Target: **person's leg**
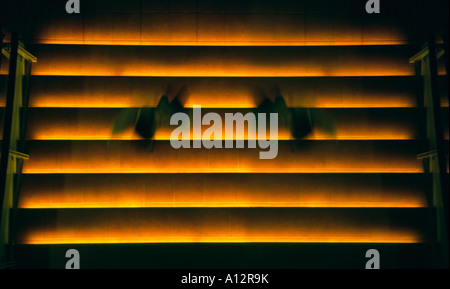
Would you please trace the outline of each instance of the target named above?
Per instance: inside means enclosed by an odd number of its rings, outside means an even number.
[[[314,124],[313,120],[311,116],[310,110],[306,108],[292,108],[291,110],[292,114],[291,135],[296,139],[302,139],[309,135],[313,130]]]
[[[157,128],[157,123],[155,120],[155,109],[151,108],[141,108],[138,120],[135,127],[135,130],[142,138],[147,139],[151,139],[153,138]]]
[[[170,120],[173,114],[180,112],[186,112],[184,105],[186,101],[188,96],[187,90],[184,85],[180,89],[176,89],[170,84],[166,90],[166,94],[162,96],[156,108],[156,113],[157,127],[170,127]]]
[[[184,107],[186,103],[189,96],[189,93],[187,89],[186,85],[176,84],[178,85],[170,84],[167,87],[164,95],[168,97],[168,103],[175,105],[180,108]]]

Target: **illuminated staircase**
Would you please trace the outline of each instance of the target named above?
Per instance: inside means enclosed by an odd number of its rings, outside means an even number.
[[[381,25],[352,1],[345,9],[332,2],[325,12],[310,1],[293,4],[288,1],[249,1],[243,4],[236,0],[214,5],[202,1],[168,2],[167,6],[154,1],[129,1],[129,6],[117,6],[115,1],[97,1],[97,7],[86,3],[85,14],[71,16],[58,11],[45,23],[35,18],[33,40],[27,47],[39,60],[33,67],[28,126],[29,159],[24,166],[16,225],[15,254],[19,267],[64,268],[68,249],[79,249],[83,268],[365,268],[367,249],[379,249],[383,268],[419,268],[432,266],[432,215],[428,208],[422,162],[416,157],[427,149],[421,128],[414,66],[407,61],[421,48],[389,18]],[[111,138],[111,124],[122,108],[155,105],[168,83],[185,83],[190,91],[188,106],[200,103],[205,112],[245,112],[254,107],[253,89],[272,83],[278,83],[289,107],[311,107],[327,110],[336,121],[338,133],[334,138],[318,130],[303,140],[293,140],[281,130],[278,156],[273,160],[258,160],[259,149],[172,149],[166,132],[158,132],[152,153],[142,149],[140,139],[130,130],[115,138]],[[444,114],[448,120],[448,91],[442,90]],[[292,141],[299,147],[292,151]],[[448,125],[444,135],[448,141]]]

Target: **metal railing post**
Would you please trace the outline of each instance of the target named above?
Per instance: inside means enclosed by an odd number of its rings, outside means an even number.
[[[15,96],[15,89],[17,68],[18,54],[19,38],[17,33],[13,33],[11,41],[10,61],[7,91],[6,98],[6,104],[4,122],[2,146],[2,151],[0,163],[0,214],[1,218],[0,237],[1,250],[0,254],[0,262],[5,262],[7,258],[7,252],[6,247],[9,240],[8,230],[9,224],[9,204],[4,201],[7,196],[6,186],[7,180],[9,158],[10,158],[9,152],[11,144],[11,135],[13,116],[13,112]]]
[[[443,211],[444,222],[441,226],[443,231],[439,232],[445,236],[441,236],[445,243],[447,243],[442,245],[443,253],[446,257],[445,263],[446,262],[448,267],[448,231],[449,219],[448,210],[449,206],[448,201],[449,189],[448,185],[447,168],[445,158],[445,153],[443,133],[442,122],[441,107],[438,86],[438,71],[436,49],[435,38],[431,34],[428,39],[429,55],[430,75],[432,104],[434,127],[434,131],[433,133],[436,139],[437,161],[439,172],[439,182],[441,186],[442,209]]]
[[[440,262],[436,265],[447,269],[449,260],[448,251],[448,211],[449,203],[448,196],[449,192],[445,145],[443,134],[443,130],[441,100],[439,93],[439,88],[438,67],[437,63],[438,59],[444,56],[448,57],[448,50],[437,50],[436,40],[434,36],[430,35],[426,44],[426,47],[419,52],[410,59],[410,63],[420,64],[420,72],[416,68],[416,73],[421,76],[423,85],[422,99],[419,103],[419,107],[423,107],[426,114],[425,119],[425,132],[424,136],[428,141],[428,152],[418,155],[418,158],[423,160],[424,171],[427,176],[427,182],[431,191],[427,193],[427,198],[429,202],[429,206],[432,211],[433,227],[431,231],[433,237],[431,241],[434,245],[434,260]]]
[[[441,108],[439,92],[438,87],[438,72],[436,50],[435,40],[434,36],[430,36],[428,41],[429,51],[430,74],[431,78],[431,89],[432,105],[434,121],[434,134],[436,138],[436,143],[437,155],[439,170],[440,181],[442,188],[442,193],[444,208],[443,206],[444,211],[446,224],[445,223],[447,229],[448,227],[448,179],[446,175],[446,170],[445,153],[443,133],[442,122]]]

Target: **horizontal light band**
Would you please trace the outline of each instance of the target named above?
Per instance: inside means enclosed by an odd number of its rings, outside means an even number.
[[[86,76],[136,76],[209,77],[213,76],[246,77],[277,77],[364,76],[415,76],[414,66],[408,63],[408,59],[414,50],[408,46],[366,46],[362,48],[353,46],[349,47],[342,46],[334,47],[325,46],[305,47],[292,46],[274,47],[231,47],[203,46],[199,47],[157,46],[125,46],[121,47],[105,46],[35,45],[30,48],[35,53],[39,60],[33,67],[33,75]]]
[[[158,168],[140,169],[141,170],[133,169],[98,169],[83,168],[79,169],[24,169],[23,174],[78,174],[86,173],[93,174],[115,174],[124,173],[128,174],[169,173],[173,174],[190,173],[356,173],[375,173],[373,174],[382,173],[423,173],[423,169],[419,168],[403,169],[388,168],[384,169],[368,168],[356,168],[352,169],[346,168],[334,168],[324,169],[320,168],[314,169],[300,169],[277,167],[279,168],[261,169],[213,169],[209,168],[201,169],[185,169],[181,168],[167,169]]]
[[[389,45],[406,45],[411,44],[406,40],[376,40],[354,41],[329,41],[325,40],[321,41],[247,41],[244,40],[240,41],[164,41],[151,41],[129,40],[84,40],[46,39],[36,39],[29,42],[31,44],[43,44],[66,45],[113,45],[126,46],[130,45],[135,46],[366,46],[364,45],[371,46],[378,45],[382,46]]]
[[[408,202],[402,201],[394,202],[390,201],[384,202],[321,202],[284,202],[280,201],[274,202],[191,202],[134,202],[136,203],[125,201],[115,202],[111,203],[97,202],[70,203],[66,202],[62,203],[43,203],[37,199],[36,202],[24,202],[20,206],[20,208],[33,209],[54,209],[75,208],[79,209],[84,208],[233,208],[238,207],[242,208],[257,207],[272,207],[307,208],[415,208],[426,207],[426,203],[422,202]]]
[[[275,237],[269,238],[195,238],[182,238],[178,237],[174,238],[153,238],[149,239],[143,238],[122,238],[118,239],[114,238],[75,238],[41,239],[36,238],[28,241],[20,242],[20,244],[103,244],[148,243],[423,243],[419,238],[406,236],[403,238],[360,238],[356,237],[352,238],[284,238]]]

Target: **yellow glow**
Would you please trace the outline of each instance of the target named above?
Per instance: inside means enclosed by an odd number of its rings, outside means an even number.
[[[395,202],[390,201],[384,202],[297,202],[285,202],[281,201],[273,202],[195,202],[134,202],[127,201],[115,202],[94,202],[72,203],[68,202],[60,203],[45,203],[38,200],[38,202],[25,202],[19,206],[21,208],[32,209],[48,209],[52,208],[56,209],[69,208],[173,208],[218,208],[239,207],[243,208],[256,207],[291,207],[299,208],[303,207],[318,208],[415,208],[426,207],[426,203],[424,201],[420,202],[420,200]]]
[[[31,90],[30,107],[83,107],[110,108],[141,107],[155,107],[171,82],[186,84],[189,96],[185,105],[191,109],[194,105],[201,105],[203,109],[246,108],[255,108],[260,100],[255,88],[263,89],[274,83],[278,83],[289,107],[356,108],[417,107],[417,100],[414,92],[407,88],[403,89],[404,83],[401,88],[381,91],[371,89],[369,85],[361,87],[361,80],[351,80],[341,79],[345,82],[342,86],[336,87],[337,80],[328,80],[323,83],[319,80],[311,79],[277,78],[270,80],[263,78],[252,78],[248,79],[215,77],[206,79],[193,77],[176,80],[168,78],[131,78],[123,77],[115,78],[113,82],[109,82],[104,78],[89,80],[85,78],[74,79],[74,83],[66,82],[63,77],[51,82],[46,78],[41,85],[36,84]]]
[[[310,217],[317,218],[317,222],[313,227],[310,221],[304,218],[305,214],[292,210],[283,215],[279,209],[258,217],[252,212],[245,210],[221,210],[217,211],[209,210],[203,211],[199,215],[181,212],[170,214],[166,211],[142,211],[142,213],[130,215],[121,211],[106,213],[99,215],[92,212],[84,214],[82,219],[78,218],[73,212],[62,213],[56,227],[52,220],[45,221],[46,217],[38,228],[33,222],[22,226],[22,232],[18,232],[16,242],[23,244],[104,243],[212,243],[218,242],[231,243],[238,242],[242,243],[273,242],[282,243],[286,242],[299,243],[309,242],[324,243],[330,242],[337,243],[363,243],[367,242],[392,243],[411,243],[422,242],[424,237],[418,229],[410,228],[411,224],[398,227],[383,218],[371,221],[372,225],[368,227],[359,221],[350,216],[326,215],[315,215]],[[274,225],[279,227],[274,231]]]
[[[108,169],[109,168],[102,169],[82,168],[78,169],[64,168],[59,169],[55,168],[43,168],[41,169],[27,168],[23,170],[23,174],[80,174],[84,173],[95,174],[106,174],[125,173],[129,174],[152,173],[169,173],[173,174],[186,173],[423,173],[423,169],[419,167],[415,168],[412,167],[408,169],[402,168],[398,169],[394,168],[350,168],[346,167],[319,168],[286,168],[281,166],[270,168],[222,168],[206,168],[202,169],[192,168],[153,168],[131,169],[126,168]]]
[[[240,182],[235,181],[232,192],[211,181],[220,191],[207,196],[205,181],[202,190],[183,187],[177,191],[173,182],[167,195],[157,189],[147,196],[147,178],[136,185],[117,181],[110,192],[99,194],[97,176],[82,184],[79,190],[72,189],[70,180],[65,175],[62,181],[46,191],[32,182],[27,193],[20,197],[19,209],[83,209],[44,213],[35,220],[20,220],[23,224],[18,229],[17,244],[102,244],[135,243],[420,243],[427,239],[408,219],[399,225],[392,222],[390,209],[380,218],[369,215],[347,214],[332,209],[332,214],[299,213],[294,209],[284,215],[284,208],[423,208],[427,206],[426,196],[415,188],[390,195],[382,186],[361,191],[355,188],[344,190],[345,183],[335,190],[332,183],[309,191],[304,183],[300,194],[297,187],[278,188],[263,196],[254,185],[236,194],[235,188]],[[37,76],[107,76],[168,77],[254,78],[259,77],[302,77],[415,76],[414,67],[407,62],[409,55],[398,54],[408,49],[388,47],[384,50],[374,46],[409,45],[403,32],[392,27],[369,32],[358,25],[346,28],[348,33],[338,32],[339,25],[313,30],[303,14],[277,22],[279,15],[234,15],[229,13],[214,15],[215,21],[206,21],[210,15],[180,15],[178,21],[171,20],[174,15],[152,14],[150,18],[145,13],[127,21],[93,21],[87,16],[71,23],[58,23],[54,20],[35,28],[37,32],[35,44],[64,44],[59,48],[51,45],[38,47],[39,60],[31,72]],[[423,173],[423,165],[409,150],[369,144],[334,147],[321,144],[294,154],[285,143],[280,145],[278,157],[273,160],[259,160],[260,149],[177,150],[155,145],[154,153],[136,149],[128,142],[78,144],[74,142],[37,143],[30,148],[30,160],[24,163],[23,174],[112,174],[255,173],[356,173]],[[104,83],[92,85],[87,80],[78,90],[65,88],[65,80],[55,84],[54,92],[43,85],[31,93],[30,107],[81,108],[117,108],[155,106],[161,91],[148,91],[155,85],[124,85],[128,79],[114,87],[113,80],[105,78]],[[415,96],[411,98],[407,91],[396,95],[393,91],[367,93],[367,88],[351,90],[351,85],[322,91],[317,83],[311,91],[304,91],[293,85],[285,95],[289,107],[358,108],[417,107]],[[141,139],[131,128],[117,136],[111,136],[112,115],[87,121],[80,112],[71,121],[49,122],[50,118],[29,123],[28,140],[137,140]],[[375,123],[368,120],[339,126],[335,137],[316,130],[306,140],[412,140],[417,138],[415,127],[404,124]],[[257,103],[247,85],[231,86],[229,81],[204,84],[198,81],[186,105],[202,104],[202,108],[253,108]],[[308,55],[299,55],[295,49],[238,48],[241,46],[322,46],[305,49]],[[157,210],[82,210],[90,208],[172,208],[160,214]],[[173,213],[183,208],[220,208],[197,214]],[[227,210],[231,208],[277,208],[275,212],[256,214],[249,209]],[[159,130],[154,139],[168,142],[171,130]],[[324,54],[335,51],[344,52],[342,48],[324,49],[323,46],[350,46],[349,53]],[[292,140],[288,131],[280,129],[278,140]],[[196,48],[147,48],[134,46],[191,46]],[[103,14],[114,17],[134,16],[125,13]],[[271,55],[275,52],[292,51],[291,55]],[[201,46],[223,46],[223,49],[206,48],[202,50]],[[107,26],[110,33],[100,33]],[[99,45],[90,48],[83,45]],[[355,186],[367,187],[366,183]],[[376,48],[359,47],[369,45]]]
[[[377,237],[371,238],[349,237],[335,238],[337,237],[327,238],[316,238],[312,237],[298,238],[269,237],[253,238],[248,237],[242,238],[231,238],[197,237],[193,237],[153,238],[115,238],[111,237],[99,238],[63,238],[51,238],[47,239],[33,238],[18,243],[23,244],[106,244],[129,243],[267,243],[349,243],[420,243],[424,241],[414,235],[410,236],[406,235],[403,237]]]
[[[127,45],[124,51],[109,47],[97,46],[93,51],[82,46],[77,50],[62,47],[58,49],[49,45],[47,49],[42,49],[38,54],[39,60],[33,67],[32,75],[85,76],[129,76],[156,77],[160,76],[179,77],[311,77],[338,76],[415,76],[414,66],[408,63],[408,55],[404,60],[398,54],[404,50],[395,49],[392,53],[374,55],[373,51],[365,55],[359,50],[354,51],[354,56],[349,55],[339,56],[330,51],[324,51],[325,48],[308,50],[302,55],[301,51],[295,48],[289,48],[288,52],[270,47],[257,48],[254,52],[246,47],[241,47],[230,49],[203,47],[199,49],[185,49],[173,47],[148,47],[141,49]]]
[[[140,107],[140,105],[119,103],[105,103],[105,104],[86,101],[86,103],[75,103],[70,100],[65,100],[62,95],[60,100],[55,99],[51,101],[36,101],[29,107],[40,108],[131,108]],[[339,104],[329,103],[322,103],[307,107],[322,108],[413,108],[417,106],[409,102],[397,101],[393,100],[393,101],[384,102],[358,103]],[[240,109],[251,108],[255,108],[254,104],[250,102],[241,102],[237,103],[232,102],[219,104],[211,103],[202,106],[202,108],[213,109],[230,109],[235,108]],[[193,104],[187,104],[186,108],[192,108]],[[442,107],[448,107],[447,105]]]
[[[87,142],[38,142],[29,149],[30,160],[24,163],[23,173],[165,173],[213,173],[249,172],[268,173],[306,173],[310,172],[347,173],[357,172],[374,173],[384,172],[389,173],[414,173],[423,172],[422,162],[416,158],[416,154],[410,147],[403,149],[399,148],[400,143],[393,142],[394,147],[388,147],[389,143],[363,142],[351,142],[339,144],[331,142],[322,142],[309,146],[303,142],[292,148],[293,143],[285,142],[278,142],[278,154],[273,160],[260,160],[260,154],[264,149],[252,149],[248,148],[236,149],[173,149],[168,141],[157,142],[153,143],[153,151],[149,154],[150,142],[144,148],[145,143],[123,142],[114,142],[110,143],[85,141]]]
[[[337,135],[336,137],[330,136],[309,136],[302,139],[304,140],[412,140],[417,139],[412,136],[396,135],[389,135],[377,134],[379,135],[357,136]],[[94,140],[139,140],[143,139],[138,136],[111,137],[107,136],[58,136],[48,135],[42,134],[44,135],[34,136],[28,139],[33,140]],[[160,141],[169,140],[167,136],[156,135],[154,140]],[[278,137],[278,140],[282,141],[291,140],[295,139],[289,136],[284,135]],[[224,138],[221,140],[236,140],[236,138]],[[247,138],[241,138],[237,140],[250,140]],[[192,140],[201,140],[199,139],[191,139]],[[444,138],[448,139],[448,135]]]
[[[115,136],[111,136],[108,129],[103,130],[105,131],[98,130],[89,135],[86,130],[79,130],[76,132],[71,132],[69,126],[67,133],[62,132],[57,128],[53,128],[53,132],[47,128],[43,128],[42,131],[34,132],[36,131],[29,132],[29,139],[36,140],[139,140],[143,139],[133,131]],[[330,135],[318,132],[305,137],[306,140],[411,140],[416,139],[414,133],[407,130],[399,130],[396,132],[384,131],[381,129],[371,132],[340,132],[338,131],[336,135]],[[159,141],[170,140],[170,136],[171,132],[161,130],[156,132],[154,139]],[[292,137],[289,132],[280,130],[278,136],[278,140],[282,141],[287,140],[292,140],[296,139]],[[231,138],[223,136],[221,140],[236,140],[236,134]],[[246,134],[243,138],[239,138],[239,140],[249,140]],[[190,140],[197,140],[191,136]]]
[[[40,76],[110,76],[163,77],[184,77],[188,76],[193,77],[319,77],[334,76],[338,77],[365,76],[413,76],[414,74],[410,71],[391,71],[385,70],[373,71],[357,70],[351,71],[347,69],[342,72],[331,73],[317,72],[291,72],[287,71],[279,72],[267,72],[256,70],[251,70],[244,72],[240,72],[241,69],[231,72],[215,71],[206,73],[189,70],[179,72],[173,71],[161,72],[161,68],[157,67],[146,67],[144,72],[137,70],[130,69],[129,71],[118,72],[107,69],[92,69],[54,70],[38,67],[40,68],[33,71],[33,75]]]
[[[145,104],[137,101],[124,101],[123,99],[116,101],[113,99],[100,103],[94,98],[90,99],[86,98],[81,99],[76,99],[76,95],[71,96],[59,95],[55,95],[49,100],[44,99],[45,96],[41,97],[37,96],[31,100],[30,107],[41,108],[132,108],[145,106]],[[416,103],[393,96],[389,99],[377,100],[364,100],[362,95],[361,100],[345,103],[341,101],[320,101],[320,98],[315,102],[305,102],[303,107],[320,108],[412,108],[417,107]],[[220,103],[213,99],[205,100],[201,95],[193,99],[187,101],[186,108],[193,108],[194,104],[201,104],[203,109],[238,109],[255,108],[256,106],[250,95],[246,95],[240,100],[236,97],[229,99],[223,99]],[[445,104],[441,107],[449,107]],[[294,107],[301,107],[299,106],[291,106]]]
[[[115,135],[111,135],[111,127],[114,119],[114,115],[106,115],[102,118],[96,117],[92,114],[83,116],[83,123],[80,124],[79,116],[75,114],[68,116],[68,120],[60,122],[41,117],[33,117],[28,128],[28,133],[27,138],[34,140],[138,140],[142,138],[130,127],[120,134]],[[324,132],[319,128],[315,130],[304,139],[311,140],[412,140],[417,138],[417,129],[412,125],[404,121],[399,123],[397,122],[387,123],[380,120],[351,122],[345,117],[340,117],[340,119],[336,119],[337,130],[335,135],[331,135]],[[162,141],[170,139],[172,131],[176,126],[169,127],[163,127],[157,130],[154,139]],[[294,140],[287,128],[279,126],[278,140]],[[233,137],[227,137],[223,128],[221,140],[236,140],[236,132],[234,131]],[[238,139],[249,140],[247,129],[244,133],[244,137]],[[202,135],[208,127],[209,126],[202,126]],[[194,140],[192,130],[189,139]]]
[[[76,45],[116,45],[151,46],[356,46],[389,45],[407,45],[410,43],[405,40],[384,40],[344,41],[340,40],[334,41],[325,40],[321,41],[249,41],[242,40],[238,41],[160,41],[123,40],[84,40],[68,39],[70,40],[62,39],[38,39],[30,43],[37,44],[53,44]]]

